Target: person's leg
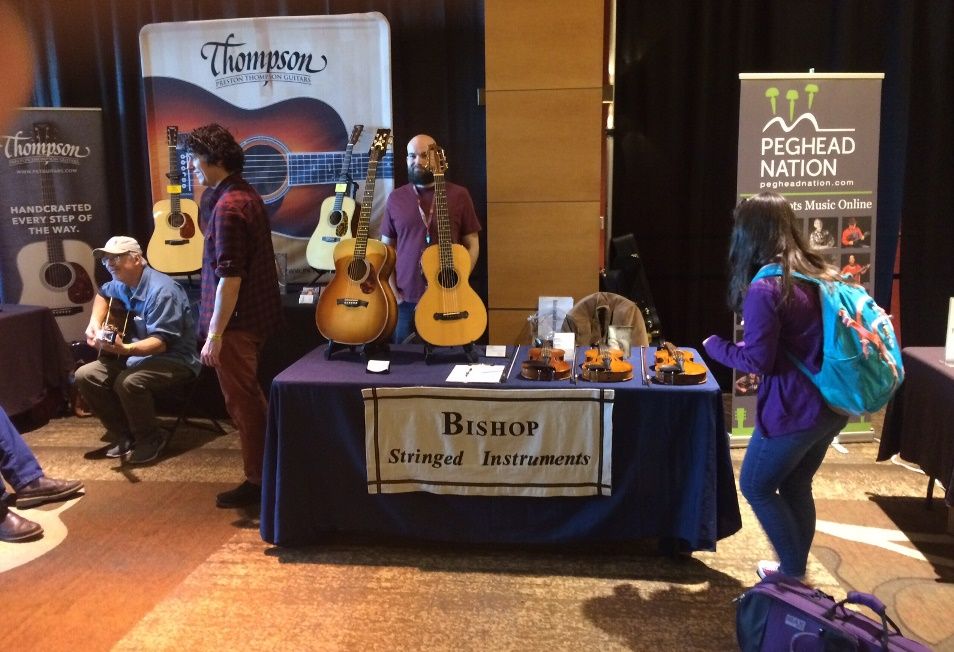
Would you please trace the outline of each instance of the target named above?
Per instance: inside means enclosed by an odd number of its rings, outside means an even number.
[[[118,374],[113,384],[113,390],[121,403],[129,431],[136,443],[156,436],[159,428],[155,413],[155,396],[165,390],[188,382],[196,376],[191,369],[181,363],[163,358],[151,357],[140,362],[133,367],[129,367]]]
[[[261,485],[267,411],[267,402],[257,378],[258,365],[262,342],[260,338],[248,332],[227,330],[222,336],[221,364],[216,370],[227,410],[240,436],[245,475],[248,481],[255,485]]]
[[[398,320],[392,337],[393,343],[400,344],[415,332],[414,317],[415,308],[417,303],[405,301],[398,304]]]
[[[0,475],[16,490],[43,476],[43,472],[38,461],[25,441],[4,411],[0,408]],[[0,498],[4,498],[4,487],[0,481]]]
[[[812,489],[813,479],[821,465],[833,438],[844,428],[848,417],[836,416],[826,424],[821,424],[815,430],[816,436],[814,444],[809,447],[793,470],[780,482],[779,495],[788,507],[794,519],[798,538],[797,545],[800,559],[807,559],[816,530],[816,512]]]
[[[125,367],[125,362],[117,358],[101,358],[81,366],[75,373],[75,385],[90,409],[108,431],[121,440],[131,438],[130,428],[126,418],[126,414],[113,388],[115,378]]]

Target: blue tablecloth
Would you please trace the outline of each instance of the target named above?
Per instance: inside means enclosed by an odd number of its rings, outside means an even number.
[[[263,540],[283,546],[320,542],[328,532],[346,532],[444,541],[514,543],[616,542],[655,538],[680,542],[681,547],[696,550],[715,550],[716,541],[739,531],[741,523],[719,387],[711,377],[705,384],[690,386],[644,386],[638,379],[621,383],[585,384],[616,389],[613,423],[613,494],[608,497],[561,497],[453,496],[424,493],[370,495],[367,490],[362,387],[442,386],[453,365],[462,361],[439,351],[437,363],[425,364],[421,347],[392,346],[390,374],[368,374],[361,356],[345,350],[325,360],[325,346],[320,346],[275,377],[270,393],[260,529]],[[518,377],[523,350],[504,388],[540,388],[542,384]],[[545,387],[571,387],[570,381],[553,381]]]

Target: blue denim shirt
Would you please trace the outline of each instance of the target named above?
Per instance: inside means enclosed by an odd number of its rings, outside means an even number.
[[[156,356],[181,362],[197,374],[201,367],[197,352],[197,339],[194,316],[190,302],[183,288],[169,276],[153,269],[146,265],[137,288],[132,288],[119,281],[113,280],[101,285],[100,293],[108,300],[112,298],[120,300],[131,314],[124,342],[135,342],[154,335],[166,343],[166,350]],[[143,356],[130,356],[127,360],[127,366],[134,366],[143,360]]]
[[[818,372],[822,358],[823,332],[820,302],[817,285],[795,281],[788,301],[781,302],[781,277],[773,277],[754,281],[750,286],[743,303],[743,341],[734,343],[718,336],[707,337],[704,347],[708,355],[720,363],[743,372],[761,374],[757,398],[756,426],[765,437],[773,437],[792,433],[814,426],[822,417],[829,418],[831,413],[819,391],[805,373],[798,369],[787,353],[802,361],[811,372]]]

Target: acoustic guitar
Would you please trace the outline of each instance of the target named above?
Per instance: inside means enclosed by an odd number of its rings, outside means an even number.
[[[201,268],[204,246],[204,237],[197,225],[199,209],[194,200],[181,198],[182,190],[182,179],[180,157],[178,151],[178,126],[167,126],[166,135],[169,160],[169,171],[166,175],[169,181],[166,190],[170,198],[158,201],[153,207],[154,231],[147,247],[147,259],[152,267],[165,273],[172,274],[192,272]]]
[[[438,244],[427,247],[421,256],[421,267],[427,283],[427,287],[415,310],[415,326],[418,334],[425,342],[437,346],[460,346],[472,344],[482,335],[487,325],[487,310],[481,299],[469,284],[471,265],[469,253],[465,247],[452,241],[445,180],[447,161],[443,150],[432,144],[428,147],[428,167],[434,176],[435,190],[434,196],[436,221],[438,226]]]
[[[120,300],[110,297],[107,306],[107,312],[97,337],[99,352],[98,357],[117,358],[118,355],[103,351],[102,344],[115,345],[117,339],[125,341],[128,324],[131,314]]]
[[[359,139],[364,126],[358,123],[353,128],[345,153],[336,186],[334,197],[326,197],[322,203],[317,226],[308,243],[306,250],[306,259],[310,266],[319,270],[334,270],[334,249],[340,241],[353,237],[353,224],[350,219],[354,214],[355,202],[352,196],[354,184],[350,175],[350,167],[353,149]]]
[[[76,225],[51,222],[43,241],[25,244],[17,254],[16,263],[23,285],[19,303],[46,306],[51,309],[66,340],[81,339],[89,322],[95,290],[92,279],[94,260],[92,248],[80,239],[64,239],[63,233],[75,233]],[[43,206],[56,206],[52,171],[49,160],[41,161],[38,169]],[[55,126],[47,121],[33,124],[33,133],[36,143],[52,143],[58,140]]]
[[[316,312],[316,324],[319,331],[331,343],[358,345],[383,342],[391,337],[397,322],[397,303],[389,282],[395,264],[396,256],[394,249],[378,240],[368,237],[377,166],[391,139],[390,129],[378,129],[371,147],[356,237],[339,242],[334,249],[335,276],[319,297]]]

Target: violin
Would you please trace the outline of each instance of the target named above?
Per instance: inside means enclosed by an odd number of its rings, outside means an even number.
[[[569,378],[572,373],[572,367],[564,360],[565,350],[552,348],[551,341],[545,341],[542,347],[529,348],[528,359],[521,362],[521,376],[526,379],[543,381],[562,380]]]
[[[669,342],[664,342],[657,350],[655,356],[655,381],[660,384],[679,385],[700,384],[706,382],[707,372],[705,365],[694,361],[692,352],[678,349]]]
[[[618,349],[610,348],[604,344],[600,344],[598,348],[586,350],[585,359],[582,365],[582,379],[593,382],[621,382],[633,379],[633,369],[632,364],[625,360],[623,352]]]

